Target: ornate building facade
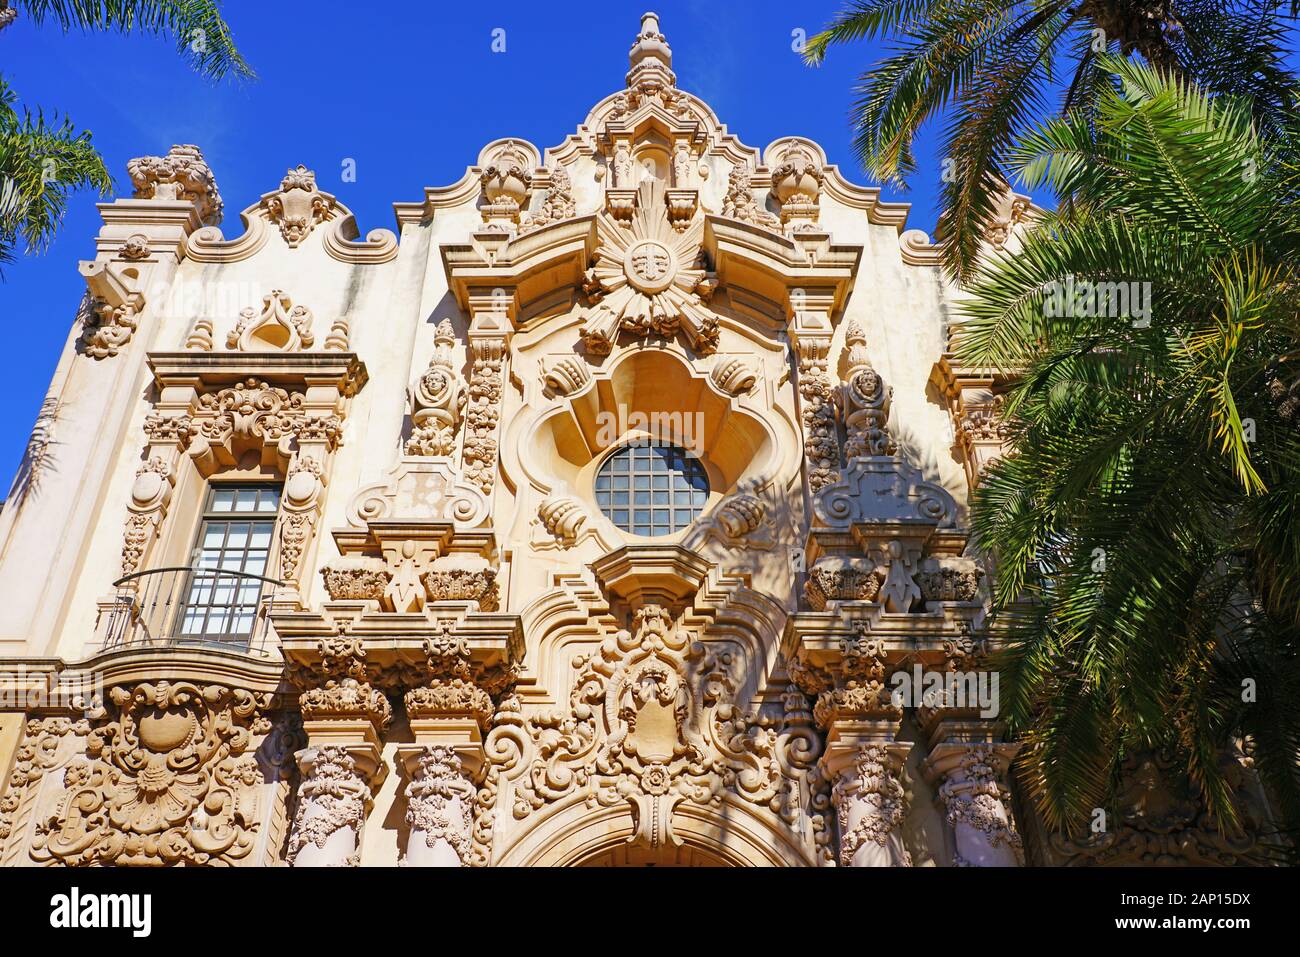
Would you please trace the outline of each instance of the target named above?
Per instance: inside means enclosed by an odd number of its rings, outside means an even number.
[[[789,135],[759,151],[736,139],[701,100],[678,87],[668,43],[648,13],[633,44],[624,88],[600,101],[574,133],[545,152],[518,138],[488,143],[460,181],[395,205],[398,229],[360,236],[352,213],[301,165],[224,227],[216,176],[193,145],[130,162],[134,197],[104,204],[95,257],[80,266],[88,290],[0,528],[0,866],[100,864],[488,866],[669,863],[814,866],[1008,866],[1026,863],[1232,863],[1250,858],[1254,840],[1219,837],[1156,754],[1134,764],[1135,788],[1106,831],[1073,841],[1043,833],[1013,796],[1007,772],[1015,753],[989,700],[961,693],[987,680],[984,571],[967,550],[966,493],[1001,447],[992,373],[958,366],[947,351],[951,291],[925,234],[904,229],[908,209],[846,179],[813,141]],[[1028,200],[1012,196],[990,244],[1013,242]],[[908,696],[898,677],[937,677],[937,694]]]

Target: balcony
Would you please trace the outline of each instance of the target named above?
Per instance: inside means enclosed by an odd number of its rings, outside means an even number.
[[[261,575],[209,567],[173,566],[132,573],[114,582],[116,594],[107,614],[102,650],[142,646],[205,645],[252,653],[263,652],[270,625],[267,612],[284,583]]]

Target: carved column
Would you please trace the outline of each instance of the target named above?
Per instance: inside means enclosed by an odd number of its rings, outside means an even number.
[[[864,637],[840,641],[838,654],[822,655],[822,663],[815,663],[808,654],[791,663],[792,677],[802,690],[817,697],[813,717],[827,733],[827,746],[820,763],[824,775],[833,782],[832,796],[838,818],[841,866],[912,866],[911,858],[903,842],[901,830],[906,808],[901,768],[912,745],[896,741],[903,709],[894,703],[886,683],[889,653],[883,642]]]
[[[397,751],[410,779],[405,792],[408,802],[406,821],[409,828],[405,860],[407,866],[457,867],[470,865],[472,849],[472,809],[476,793],[474,781],[483,763],[483,735],[490,729],[494,712],[493,694],[500,694],[514,675],[508,666],[487,667],[474,663],[467,638],[455,634],[455,627],[448,621],[435,622],[436,634],[423,643],[426,658],[425,683],[406,692],[404,700],[415,743]]]
[[[411,779],[405,791],[407,802],[406,822],[409,832],[404,863],[408,866],[443,867],[468,866],[472,849],[473,807],[476,791],[473,781],[456,749],[447,745],[425,745],[407,756],[407,766]]]
[[[356,866],[359,862],[360,839],[380,763],[380,736],[391,719],[391,707],[385,695],[369,683],[365,662],[366,653],[360,639],[341,637],[323,639],[319,644],[319,657],[311,666],[291,665],[290,679],[304,689],[298,701],[310,745],[297,755],[302,778],[288,856],[291,866]]]
[[[905,812],[904,792],[900,770],[911,745],[892,743],[877,743],[877,736],[892,737],[873,729],[863,737],[850,743],[842,733],[836,746],[829,747],[823,765],[835,778],[832,794],[840,829],[839,865],[857,867],[891,867],[912,865],[911,857],[904,846],[900,831]]]
[[[998,728],[987,720],[982,720],[969,709],[922,707],[917,715],[930,738],[930,752],[922,767],[927,779],[936,784],[951,830],[954,867],[999,867],[1023,865],[1022,841],[1014,822],[1006,783],[1007,769],[1021,745],[996,741]],[[973,660],[969,655],[953,660],[959,664],[968,664]]]

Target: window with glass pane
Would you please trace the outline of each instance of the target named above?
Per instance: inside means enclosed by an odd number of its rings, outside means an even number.
[[[709,486],[706,472],[699,460],[682,448],[665,444],[627,445],[617,450],[600,466],[595,481],[596,501],[602,512],[619,528],[637,535],[652,536],[668,535],[686,529],[702,511],[707,501]]]
[[[252,634],[263,584],[260,575],[265,577],[281,492],[278,486],[215,485],[210,487],[187,586],[179,630],[181,638],[204,641],[227,641],[245,639]]]

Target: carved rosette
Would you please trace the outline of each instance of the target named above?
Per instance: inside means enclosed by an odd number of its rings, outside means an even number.
[[[460,377],[454,369],[452,351],[456,339],[449,320],[443,319],[435,329],[435,349],[427,369],[411,389],[409,395],[411,407],[412,433],[405,446],[406,454],[424,456],[449,456],[455,451],[456,435],[466,398],[462,390]]]
[[[426,745],[416,756],[411,780],[405,791],[407,802],[406,824],[410,830],[404,863],[408,866],[470,866],[472,848],[473,808],[477,791],[454,748],[441,745]]]
[[[112,718],[94,728],[87,739],[85,757],[68,766],[64,777],[65,791],[55,813],[38,826],[31,853],[33,860],[74,865],[236,864],[252,852],[263,817],[261,786],[265,783],[253,747],[254,736],[271,730],[265,715],[272,696],[222,686],[163,681],[110,689]]]
[[[697,216],[672,223],[662,182],[651,178],[640,185],[625,225],[611,212],[602,213],[597,220],[598,249],[585,286],[590,305],[582,312],[580,331],[586,349],[597,355],[609,355],[622,332],[640,339],[656,336],[671,339],[681,332],[698,355],[712,355],[720,341],[717,317],[704,305],[716,286],[716,279],[710,272],[702,252],[703,219]]]
[[[463,454],[466,479],[488,496],[494,486],[498,454],[497,433],[501,409],[504,359],[506,344],[505,337],[477,336],[471,338],[472,363]]]
[[[855,319],[849,323],[846,330],[846,348],[847,380],[840,390],[840,401],[847,435],[845,453],[848,458],[894,455],[895,445],[887,426],[892,389],[886,387],[878,373],[871,367],[866,350],[866,335]]]
[[[832,793],[840,828],[840,865],[847,867],[888,866],[912,866],[912,860],[902,841],[900,830],[905,815],[904,790],[901,779],[902,755],[898,746],[873,744],[858,749],[851,766],[838,775]]]

